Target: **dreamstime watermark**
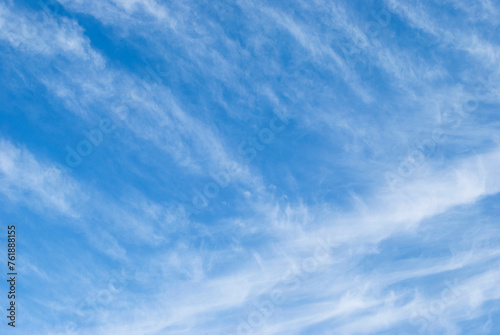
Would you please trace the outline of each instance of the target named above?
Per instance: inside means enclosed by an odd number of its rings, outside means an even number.
[[[442,126],[434,128],[429,136],[412,147],[403,160],[399,164],[395,171],[385,172],[385,179],[391,190],[396,190],[407,178],[411,177],[416,170],[424,164],[426,158],[432,157],[437,150],[438,146],[446,141],[445,129],[457,129],[463,122],[465,115],[474,111],[479,107],[479,103],[491,96],[493,89],[493,75],[489,75],[488,80],[481,80],[479,85],[475,88],[473,94],[466,97],[460,103],[458,108],[448,108],[440,115],[444,121]]]

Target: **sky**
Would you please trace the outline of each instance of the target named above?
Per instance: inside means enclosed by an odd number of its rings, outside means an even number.
[[[1,334],[94,335],[201,335],[500,334],[500,113],[500,2],[492,0],[375,1],[369,0],[245,0],[53,0],[21,1],[1,0],[0,7],[0,208],[2,264],[7,261],[7,226],[16,225],[17,263],[16,328],[7,325],[7,283],[1,279]],[[8,278],[6,265],[2,265],[2,278]]]

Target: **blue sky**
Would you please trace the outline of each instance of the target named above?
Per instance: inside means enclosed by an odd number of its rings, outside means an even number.
[[[20,1],[0,1],[0,216],[5,228],[15,222],[18,232],[18,318],[15,332],[2,321],[1,334],[190,334],[223,335],[260,334],[500,334],[500,175],[500,62],[500,5],[493,0],[387,1],[162,1],[158,0]],[[5,294],[0,294],[1,306],[9,304]]]

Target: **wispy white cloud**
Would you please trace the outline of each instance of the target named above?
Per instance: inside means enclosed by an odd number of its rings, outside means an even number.
[[[32,242],[49,255],[41,260],[32,252],[23,270],[40,280],[54,296],[49,301],[32,287],[29,325],[41,324],[43,334],[65,334],[73,321],[79,334],[245,334],[329,334],[461,332],[465,321],[484,332],[493,329],[498,298],[499,256],[496,202],[500,190],[498,125],[497,42],[483,27],[496,28],[498,7],[491,1],[444,1],[437,4],[369,3],[364,9],[351,2],[300,1],[282,4],[259,1],[226,3],[225,15],[217,15],[218,3],[132,1],[60,1],[62,7],[47,14],[10,3],[0,5],[0,42],[5,63],[0,70],[18,86],[6,87],[7,106],[0,150],[0,191],[13,209],[5,212],[38,216],[58,242],[42,236]],[[110,118],[116,128],[79,168],[68,169],[55,162],[66,146],[85,139],[81,132],[105,117]],[[397,169],[405,159],[416,161],[415,150],[438,131],[443,135],[395,189],[388,186],[383,174]],[[206,186],[224,172],[229,180],[196,216],[178,204]],[[275,118],[286,126],[268,144],[258,139]],[[251,160],[240,153],[239,144],[252,142],[255,155]],[[54,310],[54,319],[38,322],[47,308]],[[10,128],[13,119],[23,126],[24,135]],[[464,21],[469,30],[458,23],[469,9],[475,13]],[[35,118],[25,106],[31,103],[39,107]],[[110,280],[110,269],[125,269]],[[62,229],[49,229],[56,217]],[[454,15],[442,12],[455,7]],[[35,86],[43,94],[30,93]]]
[[[364,216],[357,213],[325,214],[323,221],[335,216],[335,224],[323,224],[321,229],[307,227],[297,230],[295,236],[283,235],[276,242],[278,249],[258,247],[261,251],[248,254],[239,252],[233,256],[224,256],[209,250],[189,251],[180,245],[165,258],[150,263],[151,270],[160,268],[162,272],[148,278],[151,282],[174,276],[183,276],[190,284],[175,292],[168,289],[174,282],[168,282],[158,288],[155,300],[135,307],[152,312],[147,320],[126,325],[118,325],[126,317],[118,315],[102,329],[92,330],[102,334],[111,329],[125,334],[179,332],[215,334],[219,332],[236,333],[241,320],[245,320],[256,308],[253,303],[261,304],[275,287],[281,289],[288,304],[276,306],[277,311],[256,329],[270,334],[299,333],[318,323],[333,322],[330,327],[340,333],[361,333],[381,331],[410,322],[410,316],[423,305],[431,305],[440,295],[415,296],[412,288],[403,285],[407,282],[454,272],[456,276],[464,270],[498,259],[500,249],[495,247],[461,253],[452,258],[410,259],[381,268],[381,272],[363,274],[353,260],[380,253],[377,249],[383,241],[407,232],[410,227],[413,232],[423,220],[428,220],[455,207],[473,204],[485,196],[500,192],[500,184],[495,172],[500,161],[498,151],[467,159],[452,168],[434,173],[432,177],[413,182],[399,195],[385,195],[383,189],[377,202],[369,203]],[[469,301],[467,306],[476,308],[486,301],[485,294],[493,289],[498,272],[496,270],[474,278],[462,277],[456,289],[462,295],[447,302],[441,317],[446,317],[449,327],[460,320],[460,312],[454,312],[465,301]],[[331,248],[327,257],[311,271],[305,260],[313,256],[320,240]],[[222,262],[231,264],[230,258],[240,258],[239,270],[233,270],[222,276],[214,276],[212,269]],[[211,323],[230,316],[230,325]],[[484,280],[483,286],[471,282]],[[469,291],[473,285],[482,289]],[[499,299],[494,292],[489,299]],[[404,192],[408,201],[400,198]],[[193,298],[200,303],[193,306]],[[294,305],[300,302],[300,311]],[[274,221],[284,218],[278,215]],[[434,178],[440,178],[439,184]]]
[[[41,211],[51,210],[76,218],[79,216],[76,210],[77,202],[86,197],[77,184],[59,169],[50,165],[38,162],[30,152],[24,148],[18,148],[2,138],[0,145],[0,157],[1,177],[2,181],[1,191],[5,197],[15,202],[19,201],[26,205],[31,206]]]

